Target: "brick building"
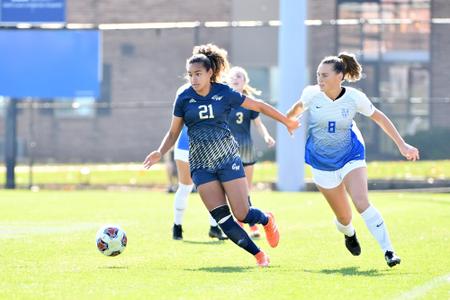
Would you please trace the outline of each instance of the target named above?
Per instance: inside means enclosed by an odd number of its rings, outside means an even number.
[[[228,49],[230,61],[248,69],[254,85],[263,91],[263,99],[274,100],[277,96],[277,40],[278,28],[274,26],[244,27],[218,27],[202,25],[190,28],[113,30],[102,30],[103,46],[103,72],[102,95],[99,108],[88,104],[94,99],[75,99],[81,106],[58,108],[47,107],[29,110],[27,102],[22,104],[18,118],[19,157],[25,160],[31,152],[37,161],[80,162],[142,161],[148,150],[157,147],[169,125],[173,98],[177,87],[183,83],[185,61],[195,44],[211,42]],[[316,0],[308,2],[308,20],[323,20],[319,27],[315,22],[308,28],[309,36],[308,72],[312,83],[315,78],[315,68],[323,57],[344,50],[357,53],[364,67],[366,77],[358,84],[371,98],[383,100],[383,109],[395,119],[403,133],[411,130],[411,122],[419,120],[412,130],[427,130],[434,126],[449,126],[446,117],[449,113],[448,104],[444,100],[450,96],[450,63],[446,56],[450,49],[450,23],[438,21],[450,18],[450,2],[446,0]],[[67,22],[99,24],[110,23],[126,23],[255,20],[265,21],[278,20],[278,1],[263,0],[197,1],[191,0],[179,1],[175,0],[165,1],[148,0],[138,1],[121,1],[67,0]],[[368,142],[378,143],[377,132],[369,123],[361,122],[369,129],[365,137]],[[379,20],[383,18],[393,20],[388,24],[363,21],[336,24],[335,19],[364,20]],[[393,145],[381,142],[377,149],[382,152],[390,152]],[[0,140],[4,133],[4,111],[0,111]],[[275,132],[273,122],[267,121],[268,128]],[[30,148],[30,142],[35,142],[36,147]],[[440,18],[437,22],[432,22],[432,18]]]

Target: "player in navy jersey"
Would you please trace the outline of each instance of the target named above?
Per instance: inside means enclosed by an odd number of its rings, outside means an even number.
[[[262,136],[268,147],[272,147],[275,145],[275,141],[269,133],[262,121],[259,115],[259,112],[253,111],[240,106],[231,110],[228,121],[230,129],[239,146],[239,152],[244,168],[245,173],[247,180],[249,191],[251,190],[252,186],[254,167],[255,162],[256,164],[256,156],[251,133],[251,123],[253,122],[261,136]],[[230,69],[228,76],[228,84],[236,91],[250,97],[258,96],[262,93],[249,85],[250,80],[248,74],[242,67],[235,66]],[[254,224],[250,224],[251,238],[259,238],[260,236],[258,226]],[[252,205],[249,196],[249,205]]]
[[[373,106],[365,94],[353,88],[341,86],[344,79],[350,82],[360,80],[362,69],[354,55],[346,53],[342,53],[337,56],[325,57],[319,65],[317,71],[317,79],[318,85],[306,87],[298,101],[292,106],[287,115],[294,120],[303,112],[308,114],[309,122],[308,136],[306,144],[305,161],[312,166],[313,179],[317,186],[328,202],[336,217],[335,222],[337,229],[344,234],[346,248],[355,256],[360,255],[361,249],[352,222],[352,213],[347,196],[349,194],[357,210],[361,215],[371,233],[377,241],[383,252],[388,266],[392,267],[400,263],[400,259],[395,253],[389,237],[387,227],[379,211],[368,201],[367,168],[366,170],[364,141],[353,119],[357,112],[370,118],[381,127],[386,134],[393,140],[402,155],[412,161],[419,159],[419,150],[404,141],[394,125],[385,114]]]
[[[290,133],[300,126],[298,121],[289,119],[273,107],[261,101],[252,99],[232,90],[229,86],[218,83],[221,79],[221,73],[227,63],[225,50],[221,49],[214,45],[209,44],[200,46],[198,52],[187,60],[186,67],[190,85],[179,93],[175,101],[171,126],[158,149],[148,154],[144,162],[144,167],[149,168],[160,160],[162,156],[172,147],[177,139],[184,124],[188,127],[189,143],[189,161],[191,176],[206,207],[229,239],[250,253],[255,256],[258,266],[265,267],[269,265],[269,258],[251,239],[245,231],[235,221],[230,210],[230,205],[234,217],[245,223],[262,224],[266,233],[266,237],[271,247],[277,247],[279,240],[279,234],[273,214],[264,212],[254,207],[249,207],[248,200],[248,188],[242,163],[239,156],[237,143],[231,134],[227,122],[230,110],[241,105],[248,109],[261,112],[284,124]]]
[[[174,158],[176,163],[176,167],[178,175],[178,188],[175,194],[174,201],[174,223],[172,233],[173,240],[183,240],[183,232],[182,225],[185,209],[186,209],[189,195],[193,189],[193,183],[190,172],[189,161],[189,137],[187,133],[187,127],[184,125],[174,148]],[[210,214],[209,219],[210,226],[208,234],[210,238],[217,238],[220,240],[224,240],[228,238],[223,234],[216,221]],[[220,74],[228,72],[229,67],[225,51],[222,51],[223,57],[223,66]],[[200,51],[209,50],[204,47],[194,47],[193,54],[200,54]],[[177,92],[177,96],[182,91],[188,87],[188,85],[183,85]]]
[[[187,132],[187,127],[184,125],[174,148],[174,158],[178,175],[178,187],[175,194],[174,201],[174,223],[172,231],[172,238],[175,240],[183,240],[183,231],[182,226],[185,209],[186,209],[189,195],[193,189],[193,184],[189,168],[189,138]],[[210,215],[209,219],[210,225],[208,235],[212,238],[216,238],[220,240],[228,239],[222,232],[214,218]]]

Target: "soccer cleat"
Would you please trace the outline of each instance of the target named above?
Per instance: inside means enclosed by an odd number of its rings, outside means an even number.
[[[254,226],[250,226],[250,236],[251,238],[255,238],[256,239],[261,237],[259,236],[261,236],[258,228],[257,225],[252,225]]]
[[[273,215],[270,211],[267,214],[269,220],[267,224],[264,227],[266,238],[270,246],[274,248],[278,246],[280,235]]]
[[[182,229],[182,225],[180,225],[174,224],[173,227],[173,234],[172,236],[174,240],[182,240],[183,238],[182,234],[183,230]]]
[[[220,240],[227,240],[228,238],[227,236],[223,234],[222,230],[218,227],[220,226],[210,226],[209,235],[209,237],[214,238],[216,238]]]
[[[346,247],[352,255],[357,256],[359,256],[361,252],[361,248],[357,238],[356,235],[356,231],[353,236],[349,237],[345,235],[345,245]]]
[[[385,254],[385,259],[389,267],[392,267],[398,264],[400,264],[401,260],[400,257],[396,256],[396,254],[394,252],[390,251],[386,251]]]
[[[258,266],[261,267],[268,267],[270,263],[270,260],[268,255],[266,255],[263,251],[259,251],[255,256],[257,263]]]

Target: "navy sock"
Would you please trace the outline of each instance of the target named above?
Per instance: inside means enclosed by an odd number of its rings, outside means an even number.
[[[265,213],[258,209],[259,208],[250,207],[247,215],[243,221],[244,223],[253,224],[260,224],[265,225],[267,224],[269,220]]]
[[[236,223],[232,216],[228,205],[224,205],[214,209],[210,212],[228,238],[240,247],[244,249],[248,252],[254,255],[260,252],[260,250],[238,223]]]
[[[242,227],[236,223],[232,217],[229,217],[226,221],[219,225],[223,231],[228,237],[231,240],[240,247],[244,249],[253,255],[255,255],[261,251],[258,247],[251,239]]]

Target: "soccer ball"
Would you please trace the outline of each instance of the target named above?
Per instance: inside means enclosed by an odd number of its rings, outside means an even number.
[[[123,252],[127,244],[127,237],[125,232],[119,226],[115,225],[105,225],[99,229],[96,235],[96,241],[97,249],[103,254],[107,256],[116,256]]]

